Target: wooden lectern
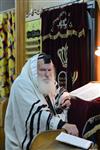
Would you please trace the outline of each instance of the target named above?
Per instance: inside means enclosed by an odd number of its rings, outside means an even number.
[[[35,139],[33,141],[31,145],[31,146],[30,150],[83,150],[80,148],[78,148],[71,145],[65,144],[55,140],[58,135],[59,135],[61,131],[65,131],[61,129],[62,130],[58,129],[60,130],[45,131],[37,135]]]

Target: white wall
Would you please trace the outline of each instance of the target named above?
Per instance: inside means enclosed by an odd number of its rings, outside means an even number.
[[[0,0],[0,12],[3,11],[5,11],[12,8],[15,8],[15,0]]]
[[[29,10],[31,10],[31,9],[41,9],[41,8],[48,8],[48,7],[57,6],[58,5],[59,6],[60,4],[64,4],[69,2],[73,2],[73,1],[79,1],[79,0],[29,0]],[[80,1],[82,1],[80,0]]]

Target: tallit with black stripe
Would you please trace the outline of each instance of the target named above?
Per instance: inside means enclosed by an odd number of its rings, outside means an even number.
[[[60,123],[63,123],[65,120],[65,116],[63,112],[59,115],[53,115],[53,114],[48,106],[48,104],[46,101],[45,97],[38,91],[37,80],[37,61],[38,55],[36,55],[31,58],[25,65],[22,70],[21,73],[14,82],[11,89],[8,106],[7,108],[5,120],[5,144],[6,150],[29,150],[31,142],[38,133],[42,131],[59,128]],[[58,97],[59,89],[57,89],[57,93],[56,98]],[[59,105],[59,102],[56,102],[57,105]],[[67,111],[66,114],[67,116]]]

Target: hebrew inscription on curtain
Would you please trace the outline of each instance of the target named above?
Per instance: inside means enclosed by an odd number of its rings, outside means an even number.
[[[56,69],[58,83],[68,89],[68,91],[75,89],[88,82],[89,78],[89,65],[87,47],[87,4],[85,3],[77,3],[69,6],[67,6],[50,10],[48,9],[44,10],[41,15],[42,25],[41,33],[42,35],[42,51],[46,53],[51,55]]]

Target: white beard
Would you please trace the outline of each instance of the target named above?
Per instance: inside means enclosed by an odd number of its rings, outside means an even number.
[[[48,95],[55,96],[56,91],[56,87],[55,80],[53,79],[49,80],[51,79],[44,80],[40,77],[38,77],[38,87],[40,92],[44,95]]]

